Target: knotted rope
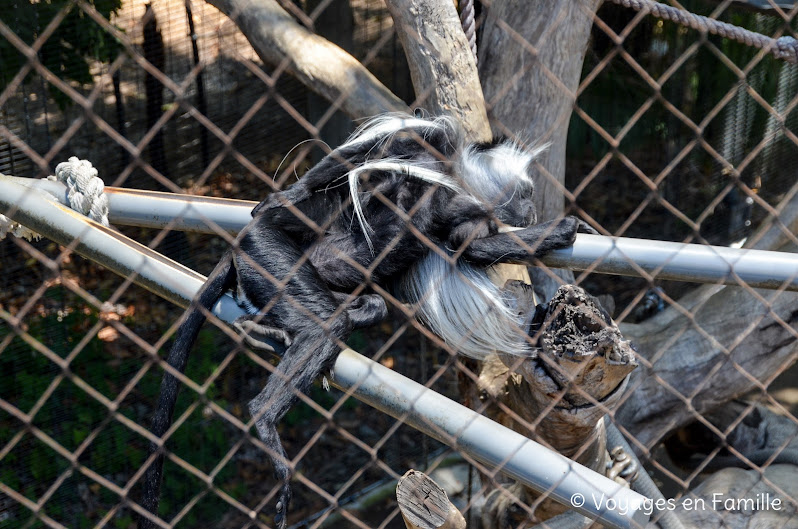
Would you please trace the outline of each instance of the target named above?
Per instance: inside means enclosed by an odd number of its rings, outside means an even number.
[[[104,183],[98,176],[98,172],[89,161],[71,157],[68,161],[58,164],[55,176],[49,176],[48,180],[56,180],[65,184],[68,192],[67,197],[70,208],[100,223],[104,226],[109,226],[108,216],[109,210],[107,197],[104,193]],[[0,241],[9,233],[27,240],[39,239],[41,235],[0,214]]]
[[[71,157],[68,161],[57,164],[55,177],[49,177],[49,179],[59,181],[67,185],[69,206],[74,210],[105,226],[109,226],[108,217],[108,199],[104,192],[104,182],[99,178],[97,169],[87,160],[80,160],[76,157]]]

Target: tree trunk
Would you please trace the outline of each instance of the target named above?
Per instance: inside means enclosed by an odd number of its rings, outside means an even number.
[[[451,1],[407,0],[386,0],[408,60],[418,104],[435,115],[447,114],[456,118],[464,127],[470,139],[474,141],[489,141],[491,137],[485,106],[474,57],[461,27],[459,16]]]
[[[564,181],[566,140],[569,121],[580,80],[582,66],[595,12],[601,0],[550,0],[543,2],[530,2],[526,0],[484,0],[487,13],[479,49],[479,70],[491,125],[495,133],[519,137],[539,144],[551,143],[547,153],[541,158],[536,183],[539,220],[547,220],[562,215],[564,202],[561,190]]]
[[[335,0],[328,2],[321,0],[308,0],[306,7],[306,12],[311,13],[323,3],[327,4],[318,15],[314,21],[317,34],[327,39],[348,53],[352,53],[354,48],[354,19],[349,0]],[[331,102],[322,96],[311,91],[308,95],[308,117],[311,123],[318,127],[320,139],[332,148],[341,145],[354,130],[354,124],[339,108],[332,108]],[[314,149],[314,163],[320,161],[322,155],[327,154],[319,149]]]

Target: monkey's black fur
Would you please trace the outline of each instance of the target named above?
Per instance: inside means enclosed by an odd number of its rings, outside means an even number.
[[[385,300],[375,293],[363,293],[362,285],[377,285],[392,293],[419,260],[426,259],[434,246],[459,254],[459,260],[480,272],[499,262],[527,263],[553,249],[570,246],[583,223],[572,217],[536,225],[531,183],[525,174],[532,158],[507,142],[478,146],[464,144],[461,130],[449,120],[429,120],[393,116],[377,121],[330,154],[287,190],[272,194],[253,210],[254,217],[210,276],[178,331],[167,362],[182,373],[189,351],[206,316],[201,307],[209,310],[227,289],[234,289],[238,303],[250,313],[236,326],[289,345],[279,365],[260,394],[249,404],[259,436],[268,448],[276,475],[282,481],[276,522],[283,528],[291,496],[288,461],[276,429],[277,422],[322,371],[331,367],[341,344],[353,330],[382,320],[387,312]],[[151,432],[161,438],[170,426],[179,385],[177,379],[166,373]],[[161,455],[147,471],[144,486],[144,507],[151,512],[157,511],[163,459]],[[524,228],[509,234],[499,232],[501,223]],[[142,516],[140,528],[155,527],[150,520]],[[493,179],[490,187],[478,179]]]

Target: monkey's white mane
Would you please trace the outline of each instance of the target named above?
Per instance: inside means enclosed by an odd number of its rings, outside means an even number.
[[[359,195],[360,178],[365,174],[375,171],[402,173],[417,179],[461,192],[461,186],[447,173],[404,160],[391,158],[382,158],[366,162],[348,172],[347,176],[354,213],[363,232],[370,251],[374,254],[374,248],[370,235],[373,230],[364,215]],[[440,117],[433,119],[423,119],[400,114],[386,114],[372,119],[360,126],[340,148],[344,149],[379,139],[371,150],[379,153],[380,147],[401,131],[412,131],[424,139],[434,131],[445,130],[456,130],[453,119],[446,117]]]
[[[492,350],[519,356],[529,356],[531,351],[523,330],[523,315],[517,314],[503,297],[503,291],[490,279],[491,271],[474,267],[459,259],[454,266],[436,252],[430,251],[403,276],[401,288],[405,300],[417,304],[417,317],[450,346],[469,357],[483,360]],[[499,206],[509,192],[521,185],[533,186],[528,174],[530,164],[546,147],[540,147],[526,151],[514,143],[503,143],[487,151],[479,151],[473,146],[466,147],[459,155],[457,170],[465,188],[474,196],[491,207]],[[446,254],[453,254],[448,248]]]
[[[460,259],[453,265],[436,251],[430,251],[400,279],[399,294],[403,301],[416,305],[418,318],[452,347],[470,357],[482,359],[493,350],[526,357],[530,350],[523,332],[523,317],[515,312],[503,298],[501,289],[491,281],[488,270],[471,266]],[[359,183],[363,174],[372,171],[400,172],[421,180],[466,193],[491,208],[498,207],[511,198],[519,186],[525,186],[525,192],[531,192],[532,183],[528,173],[530,164],[547,146],[541,146],[527,150],[514,143],[506,142],[484,149],[464,143],[464,134],[457,123],[449,117],[427,119],[398,115],[389,115],[376,118],[361,126],[342,147],[351,146],[381,138],[375,146],[375,151],[397,133],[410,130],[423,138],[441,130],[452,131],[452,144],[455,148],[453,175],[408,160],[390,159],[370,160],[350,171],[347,175],[355,215],[373,253],[370,235],[373,231],[364,215],[359,196]],[[441,248],[444,253],[452,255],[451,249]]]

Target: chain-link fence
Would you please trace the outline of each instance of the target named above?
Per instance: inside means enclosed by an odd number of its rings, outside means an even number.
[[[164,361],[184,309],[248,220],[257,200],[277,196],[349,137],[366,116],[419,108],[456,115],[470,141],[486,141],[486,127],[527,147],[548,145],[531,166],[539,222],[576,214],[601,235],[579,234],[574,249],[539,257],[534,267],[491,267],[497,297],[521,318],[511,325],[527,348],[521,356],[501,350],[477,360],[456,353],[483,327],[499,322],[488,309],[459,338],[441,337],[420,310],[431,296],[442,296],[453,313],[460,301],[448,291],[475,285],[455,264],[469,260],[478,229],[450,248],[414,216],[434,193],[463,193],[464,164],[447,165],[450,144],[417,133],[401,171],[436,168],[446,177],[402,203],[366,176],[357,195],[340,178],[315,193],[345,193],[341,209],[319,228],[301,201],[289,205],[303,251],[279,288],[288,286],[305,262],[321,267],[317,240],[343,224],[364,247],[374,226],[358,221],[352,202],[383,203],[397,229],[365,260],[340,258],[359,273],[357,284],[332,285],[333,270],[319,272],[335,292],[355,296],[375,292],[387,301],[387,317],[338,338],[375,362],[344,354],[278,423],[292,477],[293,498],[286,518],[290,527],[439,527],[437,502],[422,522],[397,507],[397,482],[408,469],[424,470],[443,488],[470,527],[528,527],[578,506],[583,513],[604,513],[606,524],[635,523],[594,491],[604,489],[588,468],[655,498],[654,485],[664,493],[665,527],[798,527],[798,382],[793,365],[796,355],[796,210],[796,65],[760,49],[619,5],[591,0],[533,3],[498,0],[460,3],[400,0],[209,1],[20,0],[0,15],[0,173],[22,178],[0,180],[0,212],[44,235],[42,239],[7,236],[0,245],[0,527],[134,527],[145,513],[142,502],[144,475],[156,462],[150,447],[163,441],[164,477],[156,527],[272,527],[280,486],[270,463],[273,446],[261,439],[249,407],[280,363],[228,324],[243,313],[230,297],[197,337],[183,376]],[[790,2],[684,0],[670,5],[776,39],[794,35],[796,7]],[[52,197],[75,208],[73,182],[38,181],[72,156],[90,161],[104,180],[111,230],[54,206]],[[380,271],[407,250],[437,255],[448,273],[410,300],[397,294],[405,269],[382,276]],[[162,436],[150,433],[163,373],[176,375],[181,389],[172,427]],[[269,300],[269,309],[305,312],[328,331],[332,323],[311,301]],[[521,188],[477,201],[495,223]],[[361,157],[332,158],[349,172],[395,147],[382,140]],[[575,474],[585,480],[582,501],[565,494]],[[384,367],[399,373],[451,400],[435,400]],[[579,463],[560,474],[549,448]],[[581,518],[558,518],[548,526],[584,527]],[[538,246],[521,235],[512,240],[529,254]],[[477,64],[467,43],[472,12]],[[503,280],[531,278],[534,290]],[[454,400],[494,420],[483,423]],[[524,446],[505,426],[537,442]],[[614,423],[630,444],[615,452],[620,442]],[[645,467],[635,473],[633,453]]]

